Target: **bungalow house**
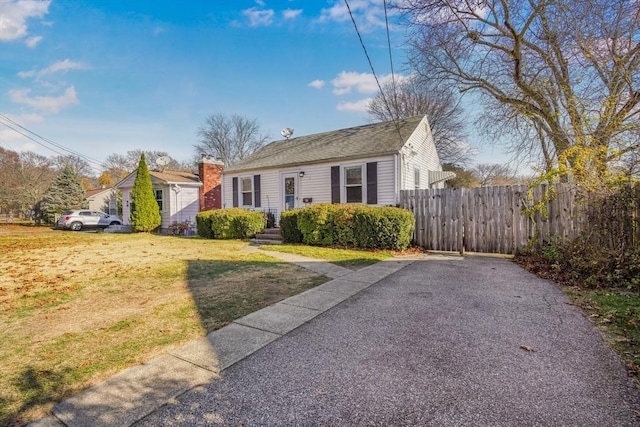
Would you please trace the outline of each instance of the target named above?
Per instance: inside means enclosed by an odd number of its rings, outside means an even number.
[[[160,170],[150,170],[153,191],[161,212],[161,221],[160,232],[166,232],[171,224],[189,222],[195,227],[195,215],[202,210],[221,209],[221,172],[223,168],[223,163],[205,157],[199,163],[198,174],[180,171]],[[130,225],[131,201],[131,193],[138,171],[134,171],[120,182],[116,187],[122,191],[123,211],[122,217],[124,225]]]
[[[117,189],[113,188],[101,188],[99,189],[86,190],[85,195],[85,199],[88,205],[88,209],[95,211],[101,211],[111,215],[118,215],[117,198]]]
[[[378,206],[399,204],[400,190],[413,189],[442,188],[445,180],[455,177],[452,172],[443,172],[426,116],[366,125],[272,142],[241,161],[222,171],[223,207],[241,207],[254,210],[272,211],[278,219],[280,212],[317,203],[359,203]]]

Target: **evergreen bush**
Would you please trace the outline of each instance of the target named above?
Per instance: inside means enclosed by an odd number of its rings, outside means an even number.
[[[409,247],[413,235],[415,224],[415,217],[410,211],[393,207],[374,207],[354,205],[318,204],[295,211],[295,214],[283,213],[280,224],[285,242],[295,243],[294,217],[302,242],[307,244],[328,246],[332,245],[353,246],[364,248],[402,250]]]
[[[302,243],[302,234],[298,226],[298,216],[301,211],[300,209],[292,209],[294,210],[283,211],[280,217],[280,229],[284,244],[285,243]]]
[[[196,214],[196,220],[197,234],[204,238],[213,239],[214,237],[212,226],[213,210],[203,211]]]
[[[334,214],[339,205],[324,203],[310,206],[302,209],[299,214],[297,224],[302,234],[302,241],[307,244],[314,245],[322,245],[326,246],[334,244]]]
[[[68,210],[87,208],[87,203],[84,195],[85,193],[80,180],[74,172],[71,167],[67,165],[54,180],[51,185],[44,194],[39,206],[41,211],[42,219],[49,223],[55,222],[57,216]]]
[[[413,213],[407,210],[393,207],[373,207],[361,206],[356,209],[353,216],[353,220],[354,228],[353,232],[356,240],[356,246],[366,248],[386,249],[401,250],[406,249],[410,245],[415,226],[415,219]]]
[[[161,225],[161,217],[159,207],[154,195],[151,177],[148,170],[144,153],[142,153],[139,163],[131,195],[131,209],[130,218],[133,231],[140,232],[149,232],[154,230]]]
[[[263,212],[256,212],[238,208],[228,208],[201,212],[196,215],[197,231],[199,236],[207,238],[224,239],[246,239],[255,236],[255,234],[263,230],[265,226],[265,216]]]

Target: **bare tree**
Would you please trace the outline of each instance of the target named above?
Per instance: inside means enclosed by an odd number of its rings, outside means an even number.
[[[460,105],[459,100],[451,89],[437,84],[432,80],[423,79],[418,76],[412,76],[395,82],[389,81],[383,83],[381,91],[372,99],[367,108],[368,113],[372,119],[380,121],[388,121],[416,116],[427,116],[437,150],[442,162],[463,165],[470,160],[475,151],[465,140],[466,136],[465,112]]]
[[[517,178],[514,170],[510,166],[502,164],[478,164],[472,168],[471,172],[476,179],[479,186],[489,186],[510,185],[519,183],[519,179]]]
[[[55,177],[57,172],[50,166],[50,159],[32,152],[26,152],[18,153],[10,150],[6,150],[0,147],[0,183],[0,206],[3,210],[19,212],[23,213],[33,209]]]
[[[99,185],[109,187],[115,185],[138,167],[139,160],[144,152],[147,165],[149,169],[154,170],[161,168],[164,170],[181,171],[192,171],[194,168],[192,164],[188,162],[181,163],[169,156],[167,152],[157,151],[144,151],[140,149],[128,150],[125,155],[114,153],[108,156],[104,162],[105,169],[99,177],[97,181]],[[158,165],[157,159],[161,157],[166,157],[169,162],[161,166]]]
[[[72,155],[57,156],[52,159],[53,166],[59,171],[61,171],[68,166],[73,172],[76,176],[81,177],[91,177],[95,175],[92,167],[88,161],[78,156]]]
[[[601,177],[607,167],[621,157],[640,149],[640,139],[625,137],[640,128],[640,44],[639,39],[640,3],[636,0],[584,0],[579,2],[567,0],[486,0],[480,1],[458,0],[404,0],[396,6],[404,12],[411,30],[412,64],[421,74],[455,86],[463,92],[472,91],[482,94],[485,104],[486,119],[502,133],[527,137],[523,146],[518,138],[511,139],[515,151],[542,156],[544,165],[549,168],[561,162],[574,167],[581,153],[592,153],[591,167],[580,172],[592,171],[596,178]]]
[[[227,116],[221,113],[208,116],[204,126],[199,129],[198,134],[200,138],[200,142],[194,145],[197,154],[211,156],[219,159],[226,165],[230,165],[248,156],[264,145],[268,140],[268,135],[262,133],[260,126],[256,119],[251,119],[237,115]]]

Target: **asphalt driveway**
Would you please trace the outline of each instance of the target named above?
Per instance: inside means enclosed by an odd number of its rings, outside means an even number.
[[[137,426],[179,425],[274,426],[350,425],[493,426],[640,426],[640,394],[627,375],[619,359],[605,345],[597,331],[551,282],[539,279],[508,260],[486,257],[435,257],[414,263],[352,297],[225,370],[219,379],[189,392],[140,421]]]

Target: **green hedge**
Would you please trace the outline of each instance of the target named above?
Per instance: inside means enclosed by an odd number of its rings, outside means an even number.
[[[413,213],[407,210],[393,207],[381,207],[377,208],[367,207],[360,207],[354,212],[353,219],[354,228],[353,232],[356,239],[356,246],[367,248],[389,249],[400,250],[405,249],[410,245],[415,226],[415,219]]]
[[[196,219],[198,230],[198,234],[203,237],[221,239],[248,239],[264,229],[265,225],[265,218],[264,213],[251,211],[239,208],[229,208],[216,210],[201,212],[196,215]]]
[[[316,204],[300,210],[297,223],[302,235],[302,242],[311,245],[321,245],[326,246],[334,244],[334,213],[338,208],[339,205],[327,204]]]
[[[210,210],[208,211],[203,211],[196,214],[196,220],[197,234],[202,237],[212,239],[214,238],[212,227],[211,223],[214,211]]]
[[[317,204],[306,208],[283,212],[280,221],[280,226],[284,241],[288,243],[302,243],[325,246],[336,245],[370,248],[401,250],[407,248],[410,244],[414,229],[415,220],[413,215],[410,211],[392,207],[374,207],[353,205]]]
[[[279,223],[281,235],[282,235],[284,243],[302,243],[302,234],[297,224],[298,218],[299,209],[295,209],[293,210],[285,211],[281,214]]]

